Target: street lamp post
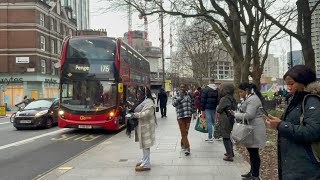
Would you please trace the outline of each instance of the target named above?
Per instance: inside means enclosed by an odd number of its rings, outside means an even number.
[[[165,86],[165,67],[164,63],[165,65],[164,50],[164,29],[163,25],[164,27],[163,22],[163,14],[161,11],[160,16],[160,21],[161,37],[161,51],[162,67],[163,83],[162,83],[163,85],[163,89]],[[162,0],[161,0],[161,4],[162,4]]]

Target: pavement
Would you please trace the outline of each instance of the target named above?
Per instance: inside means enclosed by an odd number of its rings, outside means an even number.
[[[176,116],[175,109],[171,104],[167,106],[167,118],[160,118],[160,113],[157,113],[157,117],[158,125],[156,131],[156,143],[151,149],[151,171],[135,172],[135,165],[142,157],[142,151],[139,147],[139,144],[134,142],[134,137],[128,138],[125,133],[125,130],[113,136],[112,137],[53,169],[39,177],[38,179],[45,180],[102,180],[106,179],[111,180],[242,180],[240,175],[249,171],[250,165],[235,151],[234,162],[227,162],[222,159],[225,152],[222,140],[216,140],[212,143],[205,142],[207,134],[201,133],[194,130],[195,121],[192,121],[188,135],[190,144],[191,152],[190,156],[186,156],[180,147],[180,134]]]
[[[1,115],[0,114],[0,118],[4,118],[9,117],[14,113],[17,111],[6,111],[6,115],[5,116]]]

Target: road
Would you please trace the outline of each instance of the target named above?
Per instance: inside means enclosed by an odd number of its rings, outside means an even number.
[[[118,132],[111,132],[91,130],[60,129],[56,127],[49,129],[25,130],[18,131],[13,127],[8,118],[0,118],[0,168],[1,180],[24,179],[36,179],[51,169],[56,167],[82,152],[107,139]]]

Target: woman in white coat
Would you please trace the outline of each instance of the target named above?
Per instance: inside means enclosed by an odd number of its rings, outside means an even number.
[[[134,118],[138,118],[138,127],[134,130],[136,131],[135,140],[135,141],[140,143],[140,147],[143,151],[143,157],[140,162],[137,163],[135,169],[137,171],[146,171],[151,169],[150,158],[150,147],[152,147],[155,143],[155,131],[156,123],[155,110],[156,106],[150,90],[149,88],[145,88],[145,95],[146,99],[140,104],[135,108],[135,113],[132,114]]]

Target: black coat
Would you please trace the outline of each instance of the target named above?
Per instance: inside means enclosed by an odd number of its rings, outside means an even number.
[[[302,111],[302,101],[304,97],[307,93],[303,91],[299,91],[295,93],[293,98],[287,108],[278,127],[278,155],[279,177],[280,180],[313,180],[320,179],[320,163],[318,163],[312,153],[311,146],[311,142],[320,141],[320,99],[316,97],[312,96],[307,98],[305,105],[305,110],[304,119],[305,125],[300,125],[300,118]]]
[[[167,95],[164,91],[160,91],[158,94],[157,104],[158,104],[160,100],[160,107],[166,107],[167,103],[167,99],[168,99]]]
[[[216,109],[218,102],[219,97],[218,94],[218,90],[212,88],[208,86],[206,88],[202,89],[201,94],[200,103],[202,112],[203,111],[206,109]]]

